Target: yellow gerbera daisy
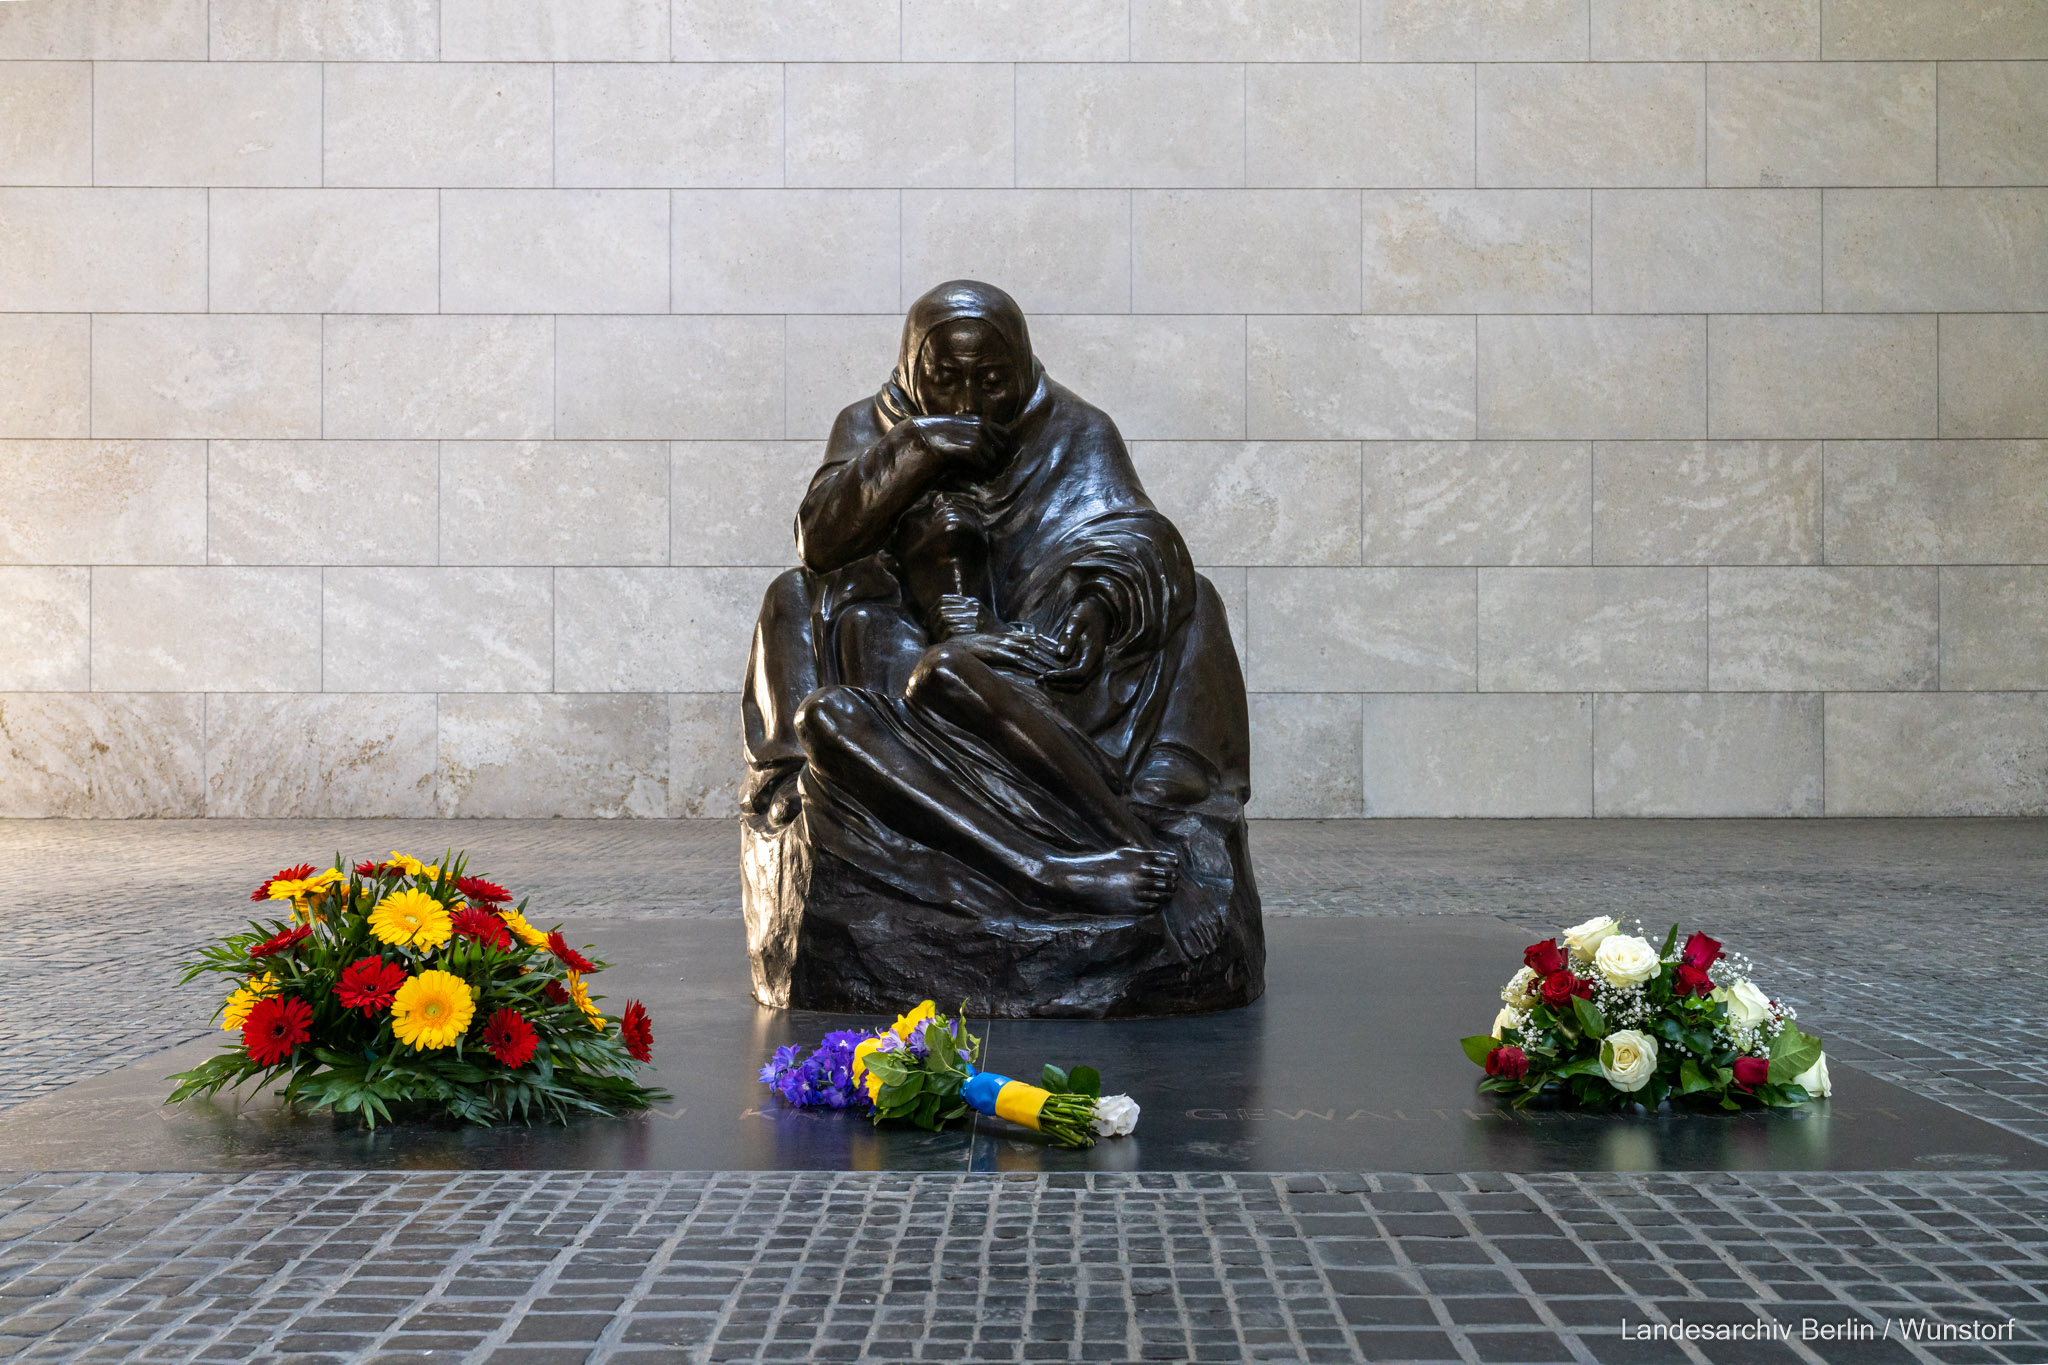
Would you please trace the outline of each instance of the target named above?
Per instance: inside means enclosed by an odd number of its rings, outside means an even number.
[[[452,920],[442,903],[421,891],[406,889],[387,894],[370,913],[369,928],[383,943],[429,949],[448,943],[452,933]]]
[[[573,1003],[582,1011],[594,1029],[601,1033],[605,1030],[606,1022],[604,1015],[596,1007],[590,997],[587,986],[581,975],[573,970],[568,973],[569,990]]]
[[[470,986],[458,976],[432,968],[408,979],[398,990],[391,1006],[393,1032],[400,1041],[425,1051],[450,1047],[464,1035],[474,1016],[475,1002]]]
[[[331,868],[308,878],[295,880],[280,880],[270,883],[269,899],[296,900],[319,894],[344,880],[342,874],[336,869]]]
[[[232,992],[224,1004],[221,1027],[227,1031],[238,1031],[243,1026],[249,1012],[259,1000],[277,991],[279,983],[275,974],[265,973]]]
[[[440,869],[437,865],[424,865],[416,859],[393,850],[387,861],[390,866],[397,867],[409,876],[425,876],[430,880],[439,878]]]
[[[497,911],[512,933],[529,947],[544,947],[547,942],[547,935],[530,924],[519,910],[508,908],[503,908]]]

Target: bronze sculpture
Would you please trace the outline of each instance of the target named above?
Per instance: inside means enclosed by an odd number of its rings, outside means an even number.
[[[1246,1004],[1263,990],[1264,944],[1242,810],[1248,795],[1247,703],[1222,604],[1170,522],[1148,502],[1111,419],[1043,374],[1018,305],[994,286],[959,280],[935,287],[909,310],[896,370],[880,392],[843,410],[796,518],[799,560],[765,595],[743,695],[747,771],[742,790],[745,903],[756,996],[770,1006],[890,1011],[928,996],[984,1014],[1094,1017],[1188,1012]]]

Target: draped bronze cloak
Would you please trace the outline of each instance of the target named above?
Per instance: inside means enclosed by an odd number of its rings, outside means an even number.
[[[1105,776],[1165,845],[1181,852],[1181,884],[1163,914],[1166,924],[1225,919],[1224,940],[1208,973],[1162,925],[1161,911],[1102,914],[1033,903],[947,853],[924,846],[806,765],[795,722],[798,707],[818,689],[848,689],[873,718],[954,778],[955,793],[992,832],[1014,827],[1063,850],[1100,851],[1103,839],[1059,792],[1047,790],[974,735],[905,699],[912,654],[844,649],[845,633],[886,617],[892,636],[923,637],[888,549],[825,572],[794,568],[772,585],[756,632],[743,701],[748,776],[743,803],[756,862],[778,841],[777,868],[749,867],[749,881],[813,875],[816,855],[827,855],[888,892],[834,928],[861,944],[932,928],[910,922],[922,907],[964,935],[1078,946],[1106,975],[1065,987],[1053,1008],[996,1013],[1163,1013],[1114,983],[1162,973],[1220,1006],[1255,998],[1263,949],[1241,811],[1249,793],[1247,717],[1242,677],[1216,589],[1194,570],[1181,535],[1145,494],[1114,422],[1029,362],[1029,396],[1006,425],[1016,453],[997,471],[952,492],[978,512],[987,540],[995,610],[1002,623],[1053,635],[1084,593],[1108,605],[1111,624],[1101,671],[1075,692],[1035,686],[1035,698],[1085,741]],[[944,303],[906,325],[903,359],[889,385],[839,414],[813,487],[879,441],[895,423],[920,413],[914,366],[924,335],[949,317],[990,315],[1021,355],[1030,356],[1022,321],[969,300]],[[1198,770],[1208,793],[1189,802],[1149,803],[1133,785],[1163,748]],[[949,982],[946,935],[931,932],[925,972]],[[999,953],[978,960],[970,950],[968,970],[1003,971]],[[1055,983],[1018,978],[1012,991],[1044,994]],[[806,846],[789,866],[791,836]],[[1191,978],[1221,974],[1203,987]]]

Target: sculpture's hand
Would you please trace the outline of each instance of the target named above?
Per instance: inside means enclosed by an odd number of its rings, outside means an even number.
[[[983,607],[975,597],[948,592],[939,598],[936,611],[948,639],[971,635],[981,630],[983,623]]]
[[[1078,689],[1092,681],[1103,664],[1111,623],[1109,607],[1095,596],[1084,596],[1069,612],[1056,638],[1061,666],[1044,674],[1041,680],[1047,686],[1063,689]]]
[[[1009,458],[1013,448],[1013,441],[1002,429],[973,417],[923,416],[901,423],[897,430],[908,428],[911,437],[936,457],[945,472],[971,480],[991,473]]]
[[[976,656],[989,665],[1023,674],[1034,680],[1060,666],[1058,647],[1052,639],[1025,628],[1014,627],[1006,631],[986,631],[958,637],[960,643],[972,650]]]

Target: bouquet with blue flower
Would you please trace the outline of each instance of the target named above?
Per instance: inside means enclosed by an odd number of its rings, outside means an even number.
[[[967,1030],[963,1020],[940,1015],[929,999],[874,1034],[849,1029],[831,1033],[808,1056],[793,1046],[781,1047],[759,1075],[794,1107],[868,1108],[875,1124],[900,1120],[935,1132],[972,1111],[1039,1131],[1061,1146],[1092,1146],[1096,1135],[1125,1136],[1134,1129],[1140,1107],[1127,1096],[1102,1096],[1100,1077],[1093,1067],[1043,1067],[1040,1086],[979,1070],[983,1042]]]
[[[861,1030],[840,1030],[827,1033],[807,1056],[796,1045],[781,1046],[758,1074],[761,1081],[771,1086],[786,1103],[797,1108],[867,1108],[870,1100],[853,1076],[854,1049],[871,1035]]]

